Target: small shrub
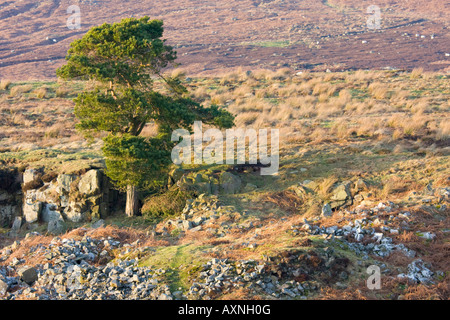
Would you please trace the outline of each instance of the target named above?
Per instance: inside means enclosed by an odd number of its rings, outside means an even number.
[[[27,93],[31,91],[33,87],[32,85],[17,85],[19,86],[15,86],[10,89],[10,96],[13,97],[17,97],[25,93]]]
[[[178,78],[182,79],[186,77],[186,73],[185,70],[181,69],[182,68],[177,68],[172,71],[171,76],[173,78]]]
[[[412,79],[416,79],[420,78],[423,74],[424,72],[423,68],[417,68],[413,69],[410,75],[411,80]]]
[[[57,123],[53,125],[45,131],[45,137],[48,138],[57,138],[63,136],[66,126],[64,123]]]
[[[48,94],[47,88],[42,87],[40,88],[39,88],[33,91],[33,92],[36,96],[38,99],[42,99],[46,98],[47,92]]]
[[[24,184],[22,187],[23,192],[30,190],[38,189],[44,185],[44,183],[41,178],[39,176],[35,178],[35,179]]]
[[[150,196],[145,200],[143,205],[142,210],[143,215],[152,216],[176,215],[182,211],[186,203],[186,200],[192,198],[192,195],[187,192],[181,191],[175,186],[170,189],[164,193],[158,195],[154,195]]]
[[[380,99],[378,100],[386,99],[388,96],[388,87],[381,83],[376,82],[369,85],[368,89],[369,91],[375,99]]]
[[[56,97],[61,98],[67,97],[69,93],[69,90],[67,88],[63,87],[58,87],[55,92]]]
[[[450,126],[449,122],[445,121],[441,121],[437,130],[436,137],[439,140],[445,140],[450,138]]]
[[[41,178],[43,182],[47,183],[52,181],[57,178],[58,174],[55,172],[51,172],[44,174]]]

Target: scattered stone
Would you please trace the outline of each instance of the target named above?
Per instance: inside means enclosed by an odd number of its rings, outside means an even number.
[[[5,281],[0,278],[0,296],[3,295],[5,295],[9,287],[9,286]]]
[[[97,229],[105,226],[105,221],[102,219],[99,220],[92,224],[92,228],[95,229]]]
[[[22,225],[22,219],[23,221],[22,217],[15,217],[11,230],[14,232],[18,232],[20,229]]]
[[[428,232],[418,232],[417,235],[418,236],[420,237],[428,240],[432,240],[436,238],[436,235],[434,233]]]
[[[160,295],[158,299],[159,300],[172,300],[174,299],[170,296],[164,293]]]
[[[192,229],[193,225],[191,224],[193,223],[187,220],[183,220],[182,223],[182,230],[186,231],[190,229]]]
[[[191,232],[197,232],[202,230],[202,226],[198,226],[196,227],[195,227],[189,230]]]
[[[29,285],[33,284],[38,278],[38,276],[37,272],[35,268],[25,266],[20,269],[17,272],[21,280],[28,284]]]
[[[417,283],[421,283],[428,284],[433,283],[432,278],[434,274],[425,264],[421,259],[417,259],[410,264],[408,266],[408,272],[405,276],[405,274],[399,274],[398,277],[401,278],[407,278],[412,281]]]
[[[327,217],[331,216],[332,214],[332,209],[329,203],[326,203],[322,208],[322,216]]]

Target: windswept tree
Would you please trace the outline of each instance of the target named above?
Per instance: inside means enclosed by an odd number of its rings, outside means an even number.
[[[233,127],[233,116],[225,110],[214,105],[206,108],[189,98],[187,91],[179,78],[164,75],[164,71],[175,64],[176,52],[162,40],[164,22],[143,17],[123,19],[120,23],[106,24],[92,28],[81,39],[73,41],[66,57],[67,63],[57,70],[57,77],[66,80],[89,80],[93,84],[90,89],[80,93],[75,100],[75,114],[79,120],[77,128],[90,138],[94,132],[105,132],[109,134],[104,140],[103,152],[106,164],[106,173],[113,181],[117,187],[127,192],[126,213],[129,217],[135,215],[139,212],[138,190],[153,186],[171,161],[169,153],[174,144],[170,141],[172,131],[178,128],[192,129],[193,121],[200,121],[223,128]],[[150,138],[145,138],[139,135],[149,121],[158,127],[157,136]]]

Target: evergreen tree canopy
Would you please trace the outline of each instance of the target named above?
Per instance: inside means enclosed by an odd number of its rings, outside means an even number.
[[[149,180],[157,179],[159,173],[170,164],[170,150],[173,145],[170,140],[171,131],[181,127],[192,131],[193,121],[200,121],[223,128],[233,127],[234,117],[224,109],[214,105],[207,109],[190,98],[180,79],[163,75],[164,69],[175,65],[176,52],[162,40],[163,30],[163,22],[159,20],[152,20],[148,17],[138,18],[123,19],[120,23],[106,24],[90,29],[81,39],[73,41],[66,57],[67,63],[57,70],[58,77],[67,80],[88,80],[93,84],[92,89],[81,92],[75,100],[75,114],[79,120],[77,126],[88,138],[95,132],[108,132],[108,137],[104,139],[105,144],[103,150],[106,161],[108,176],[120,187],[144,187],[150,185]],[[157,124],[158,132],[155,137],[148,139],[139,136],[147,123]]]

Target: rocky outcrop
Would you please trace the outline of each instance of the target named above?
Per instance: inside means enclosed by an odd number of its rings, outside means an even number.
[[[23,216],[26,222],[31,223],[38,222],[36,221],[40,220],[41,215],[43,206],[43,202],[34,202],[30,199],[25,199],[25,201],[23,207]]]
[[[21,216],[21,210],[20,201],[21,197],[20,182],[20,175],[16,169],[11,169],[0,169],[0,227],[4,227],[6,228],[11,226],[16,216]]]
[[[25,221],[29,223],[40,222],[53,223],[48,229],[59,231],[63,229],[62,224],[53,221],[66,221],[79,222],[97,220],[108,215],[111,207],[117,197],[117,192],[112,191],[110,183],[107,177],[103,174],[101,170],[91,169],[81,176],[64,174],[60,174],[56,178],[49,182],[45,182],[43,186],[38,189],[33,189],[25,191],[25,199],[23,209]],[[30,169],[25,171],[24,175],[27,179],[36,178],[35,170]]]
[[[89,170],[86,174],[82,176],[78,184],[78,189],[81,194],[88,196],[94,196],[99,194],[101,190],[102,184],[102,173],[98,170]]]
[[[199,173],[197,174],[190,173],[192,174],[185,174],[178,180],[177,184],[181,191],[188,192],[196,194],[218,194],[218,183],[217,179],[206,174],[203,175]]]
[[[216,195],[220,193],[230,194],[234,194],[240,191],[242,183],[241,179],[236,175],[229,172],[216,173],[210,172],[201,172],[191,173],[187,172],[183,173],[181,169],[176,169],[171,174],[169,178],[169,186],[176,184],[180,189],[181,191],[190,192],[198,195],[201,194],[207,194]]]
[[[352,200],[351,187],[352,183],[347,181],[340,184],[333,190],[333,193],[330,199],[330,205],[332,209],[344,207],[348,206],[352,204]]]
[[[241,179],[235,175],[231,173],[227,172],[225,172],[221,174],[220,179],[220,188],[224,193],[233,194],[238,193],[240,189],[241,185]]]
[[[78,222],[97,220],[108,215],[117,202],[118,192],[114,190],[108,178],[98,169],[92,169],[80,175],[74,174],[63,174],[49,173],[45,174],[41,170],[29,168],[21,174],[15,170],[9,170],[7,175],[3,169],[0,173],[0,226],[11,228],[11,232],[17,233],[23,224],[48,223],[48,232],[58,234],[65,231],[65,221]],[[14,189],[10,186],[15,183]]]

